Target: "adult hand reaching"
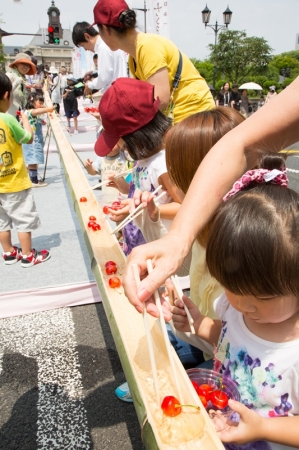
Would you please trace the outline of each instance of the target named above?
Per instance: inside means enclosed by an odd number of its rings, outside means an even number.
[[[143,302],[146,302],[146,308],[147,312],[155,317],[159,317],[159,313],[154,301],[151,297],[154,292],[179,268],[188,252],[187,246],[184,247],[181,237],[174,232],[169,232],[166,236],[156,241],[138,247],[133,250],[128,259],[125,272],[123,278],[123,284],[127,297],[136,310],[141,313],[143,309]],[[140,277],[142,281],[137,289],[134,279],[132,265],[137,264],[139,271]],[[171,312],[162,303],[162,309],[164,314],[165,320],[171,320]],[[152,259],[154,270],[148,275],[146,261]]]

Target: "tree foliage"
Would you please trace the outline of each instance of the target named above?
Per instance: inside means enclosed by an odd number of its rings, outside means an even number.
[[[205,60],[206,61],[201,61],[194,58],[190,58],[193,63],[195,67],[201,75],[203,77],[204,77],[207,82],[207,83],[211,83],[213,78],[213,75],[214,65],[211,61]]]
[[[247,80],[245,79],[256,75],[264,75],[267,71],[267,67],[272,59],[271,53],[272,49],[264,38],[252,37],[248,37],[245,31],[229,30],[225,30],[219,34],[217,45],[210,44],[209,47],[211,51],[210,57],[211,61],[215,64],[218,74],[232,82],[240,83]]]

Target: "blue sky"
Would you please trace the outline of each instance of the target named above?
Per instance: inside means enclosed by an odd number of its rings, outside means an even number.
[[[206,4],[212,12],[211,17],[211,25],[217,20],[222,25],[222,14],[228,5],[233,12],[230,29],[245,30],[248,36],[264,37],[276,53],[294,50],[296,35],[299,31],[299,0],[229,0],[175,0],[168,0],[170,21],[170,37],[187,56],[203,59],[209,55],[207,47],[209,43],[214,43],[214,32],[208,28],[206,30],[202,22],[201,13]],[[0,7],[1,18],[5,23],[0,26],[5,30],[11,32],[35,33],[39,27],[47,27],[48,23],[47,9],[51,4],[51,0],[1,0]],[[72,27],[76,21],[84,20],[92,22],[93,16],[93,10],[96,0],[55,0],[55,4],[61,10],[61,21],[64,28]],[[30,36],[13,36],[3,38],[4,45],[24,45],[30,42]],[[137,8],[143,8],[143,0],[130,0],[130,4]],[[140,28],[143,28],[143,13],[139,13]]]

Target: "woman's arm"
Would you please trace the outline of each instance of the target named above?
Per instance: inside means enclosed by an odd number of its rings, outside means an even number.
[[[159,97],[160,101],[160,110],[164,110],[168,107],[170,99],[170,90],[168,72],[166,67],[159,70],[153,75],[147,79],[148,80],[146,81],[155,86],[155,92],[154,94],[155,98]]]
[[[142,312],[142,303],[180,267],[198,233],[210,219],[233,183],[246,171],[248,167],[252,167],[256,158],[255,150],[277,151],[299,140],[299,76],[293,83],[248,119],[224,136],[209,152],[199,167],[194,177],[187,194],[173,222],[169,233],[161,239],[134,249],[130,254],[123,279],[123,283],[127,297],[138,311]],[[131,266],[134,262],[139,266],[140,275],[144,278],[137,289],[132,275],[133,271]],[[149,275],[147,274],[146,259],[153,259],[154,271]],[[158,312],[155,306],[149,304],[146,310],[156,316]]]

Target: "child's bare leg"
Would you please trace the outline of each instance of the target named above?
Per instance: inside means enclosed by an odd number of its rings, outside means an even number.
[[[74,117],[74,129],[77,130],[78,130],[78,118],[76,117]]]
[[[5,231],[0,232],[0,242],[4,252],[13,252],[14,250],[11,239],[11,231],[9,230]]]
[[[31,236],[31,232],[18,232],[18,236],[22,252],[22,255],[27,255],[27,256],[31,254],[32,245]]]

